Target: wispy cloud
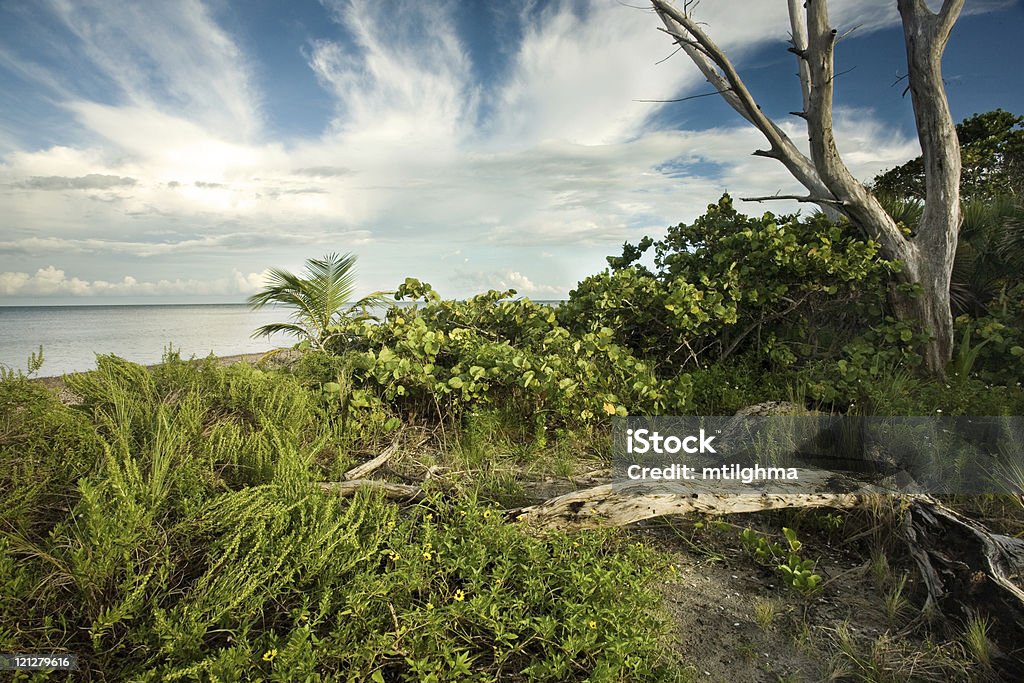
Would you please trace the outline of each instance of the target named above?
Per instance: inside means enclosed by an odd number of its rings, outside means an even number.
[[[217,24],[208,8],[198,0],[186,0],[142,4],[125,0],[48,0],[53,13],[77,40],[82,54],[104,76],[119,87],[122,105],[186,112],[189,119],[230,138],[247,139],[259,132],[260,125],[260,99],[244,55],[230,36]]]
[[[235,271],[228,277],[211,280],[185,279],[141,281],[128,274],[118,281],[89,280],[67,275],[64,270],[49,265],[31,274],[23,272],[0,272],[0,295],[21,297],[30,296],[68,295],[86,297],[91,296],[166,295],[228,295],[249,294],[259,289],[265,280],[264,273],[243,273]]]
[[[37,190],[101,190],[135,185],[137,181],[133,178],[93,173],[83,176],[75,177],[53,176],[32,176],[26,180],[11,184],[11,187],[20,189]]]
[[[20,146],[8,128],[0,127],[0,195],[5,229],[0,246],[3,292],[112,294],[123,273],[148,274],[121,289],[174,294],[200,282],[234,282],[229,271],[256,273],[268,266],[300,267],[305,258],[329,251],[357,249],[371,289],[390,286],[419,269],[435,272],[437,288],[513,287],[531,295],[562,295],[579,278],[604,266],[602,256],[626,241],[696,216],[725,189],[737,196],[799,191],[781,164],[749,155],[763,142],[736,116],[699,131],[661,122],[666,107],[635,100],[669,99],[707,89],[698,71],[680,55],[659,64],[673,49],[652,13],[609,0],[562,1],[501,7],[502,32],[493,41],[501,57],[484,71],[460,22],[461,2],[321,0],[334,23],[292,47],[333,103],[320,135],[273,134],[287,125],[269,126],[263,104],[271,85],[260,81],[262,52],[248,53],[217,18],[231,7],[192,0],[141,4],[118,0],[49,0],[31,7],[52,24],[45,60],[6,46],[0,49],[0,67],[54,99],[67,124],[57,145]],[[781,60],[788,31],[785,4],[726,0],[700,4],[697,16],[740,63],[770,42],[778,45]],[[855,174],[864,179],[919,153],[915,141],[886,123],[872,109],[838,109],[836,127],[840,148]],[[834,0],[831,11],[836,25],[868,32],[897,22],[892,0]],[[475,261],[450,269],[443,260],[455,247],[474,252]],[[54,66],[68,52],[79,55],[74,71]],[[75,81],[78,74],[110,89],[86,88]],[[971,4],[974,12],[1003,6],[993,0]],[[807,136],[793,124],[786,124],[795,141]],[[781,77],[793,79],[791,63]]]

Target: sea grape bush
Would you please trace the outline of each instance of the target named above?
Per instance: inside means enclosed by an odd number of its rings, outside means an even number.
[[[329,349],[345,361],[353,388],[351,408],[391,403],[407,414],[427,415],[440,413],[442,419],[459,416],[469,406],[505,406],[524,416],[545,416],[560,424],[581,425],[606,416],[634,412],[660,413],[686,410],[689,397],[689,379],[685,374],[672,378],[657,378],[651,362],[639,358],[615,341],[612,329],[601,328],[575,335],[559,323],[555,308],[525,299],[513,299],[515,291],[490,291],[463,301],[441,299],[428,284],[409,278],[396,290],[395,299],[416,302],[410,306],[391,305],[375,324],[350,320],[338,326],[338,342]]]
[[[783,374],[801,385],[800,392],[815,400],[838,405],[856,398],[867,384],[898,368],[914,369],[922,363],[918,352],[927,336],[889,314],[887,303],[888,290],[901,263],[880,258],[878,242],[864,238],[846,221],[835,225],[821,214],[749,217],[737,212],[727,194],[691,224],[676,225],[660,240],[645,238],[637,244],[625,244],[622,255],[608,258],[610,269],[582,281],[557,313],[563,324],[576,334],[603,328],[614,329],[614,341],[638,357],[653,363],[656,376],[670,377],[688,371],[695,386],[706,387],[702,374],[734,375],[733,389],[768,379],[769,386]],[[735,406],[718,391],[707,396],[707,402],[696,396],[695,408]],[[750,375],[748,383],[736,374]]]
[[[607,327],[616,331],[615,340],[644,358],[656,358],[662,374],[713,363],[747,352],[756,352],[769,364],[786,367],[800,360],[836,356],[866,325],[884,325],[885,284],[899,264],[881,259],[877,242],[861,239],[849,225],[832,225],[821,214],[809,217],[764,215],[755,219],[736,212],[727,194],[691,224],[676,225],[659,242],[647,238],[636,245],[626,244],[622,257],[609,257],[610,269],[582,281],[558,314],[572,330]],[[652,263],[642,261],[654,247]]]
[[[803,544],[798,538],[797,533],[791,528],[783,527],[782,531],[786,541],[786,547],[776,541],[772,540],[766,535],[748,527],[740,532],[739,537],[746,551],[760,564],[773,568],[781,574],[786,584],[805,595],[815,593],[820,587],[822,577],[814,572],[816,564],[814,560],[802,558],[800,554]]]
[[[977,350],[972,368],[985,383],[1011,385],[1024,381],[1024,282],[1003,291],[997,299],[991,303],[986,314],[977,318],[964,315],[958,317],[954,322],[959,340],[965,331],[969,331],[968,340]]]
[[[468,408],[500,406],[512,418],[571,427],[593,423],[612,415],[728,412],[770,390],[779,398],[790,392],[843,410],[866,399],[872,388],[896,374],[917,371],[927,334],[893,317],[887,303],[899,263],[880,258],[879,245],[845,221],[835,224],[821,214],[748,217],[737,212],[727,194],[691,224],[673,226],[662,239],[624,245],[622,255],[608,258],[610,268],[579,283],[568,300],[557,308],[514,297],[515,291],[489,291],[464,301],[444,300],[427,284],[409,277],[394,293],[396,302],[372,321],[357,317],[341,318],[331,328],[328,349],[337,361],[318,377],[323,387],[342,404],[343,415],[392,413],[388,421],[414,416],[456,421]],[[1024,321],[1021,287],[1008,288],[982,318],[958,321],[959,327],[970,324],[978,351],[974,369],[986,382],[1012,385],[1024,356],[1024,339],[1016,332]]]

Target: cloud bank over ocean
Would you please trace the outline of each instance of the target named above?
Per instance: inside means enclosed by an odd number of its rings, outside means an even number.
[[[393,289],[407,274],[431,281],[444,295],[461,296],[490,287],[512,287],[533,298],[560,298],[623,243],[693,218],[726,190],[738,195],[788,194],[798,189],[780,164],[749,156],[761,143],[756,133],[709,98],[683,105],[637,102],[644,99],[666,100],[707,91],[698,71],[673,49],[652,13],[605,1],[486,4],[325,0],[321,3],[146,3],[49,0],[0,10],[5,33],[0,52],[0,121],[0,300],[196,295],[237,301],[259,286],[259,273],[272,266],[299,268],[304,259],[334,250],[358,253],[360,290]],[[838,104],[836,127],[842,153],[864,180],[919,153],[908,126],[909,104],[873,74],[899,70],[861,51],[858,66],[878,89],[862,95],[856,69],[840,86],[854,92]],[[699,13],[719,43],[730,50],[770,108],[799,96],[792,57],[784,51],[788,28],[784,4],[733,1],[702,4]],[[861,24],[848,50],[883,40],[900,48],[894,4],[885,0],[834,2],[833,20],[841,28]],[[1000,13],[1024,21],[1003,3],[975,3],[974,13]],[[806,137],[784,109],[772,111],[796,141]],[[950,77],[971,66],[954,64]]]

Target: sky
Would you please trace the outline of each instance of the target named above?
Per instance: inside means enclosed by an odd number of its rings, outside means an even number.
[[[358,293],[393,289],[410,276],[429,282],[445,297],[463,297],[489,289],[512,288],[533,299],[559,299],[629,242],[697,217],[725,191],[737,196],[803,193],[778,162],[749,154],[764,144],[757,133],[715,96],[672,103],[649,103],[709,92],[710,85],[659,28],[660,21],[641,0],[460,1],[398,0],[0,0],[0,305],[240,302],[259,288],[268,267],[302,270],[304,261],[333,252],[357,254]],[[837,47],[835,128],[841,154],[862,181],[920,154],[909,96],[904,96],[905,55],[895,0],[832,0],[830,19],[844,37]],[[1024,77],[1019,36],[1024,35],[1024,5],[1018,0],[968,0],[943,60],[947,92],[955,119],[998,108],[1024,114]],[[790,112],[800,107],[795,57],[787,51],[788,21],[783,0],[705,0],[695,11],[710,35],[728,51],[762,107],[801,145],[807,135]],[[739,206],[751,215],[797,209],[780,202]]]

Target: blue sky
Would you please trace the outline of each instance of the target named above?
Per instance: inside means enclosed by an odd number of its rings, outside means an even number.
[[[301,268],[304,259],[334,251],[358,254],[360,290],[392,289],[408,275],[429,281],[446,297],[508,286],[536,299],[563,298],[579,279],[600,270],[620,245],[696,217],[725,190],[737,196],[799,191],[779,163],[749,155],[762,144],[757,133],[715,97],[658,105],[635,100],[677,98],[709,90],[694,67],[673,49],[657,18],[637,1],[468,2],[303,0],[120,2],[93,0],[0,0],[0,304],[239,301],[257,288],[267,267]],[[895,0],[833,0],[832,21],[841,32],[859,27],[839,44],[835,125],[841,149],[855,174],[865,180],[918,154],[910,102],[896,81],[906,68]],[[1019,1],[968,0],[943,63],[948,95],[956,119],[998,107],[1024,114],[1019,36],[1024,34],[1024,8]],[[798,141],[806,136],[788,111],[799,108],[795,58],[785,51],[788,25],[783,1],[719,0],[700,4],[696,15],[733,58],[760,103]]]

